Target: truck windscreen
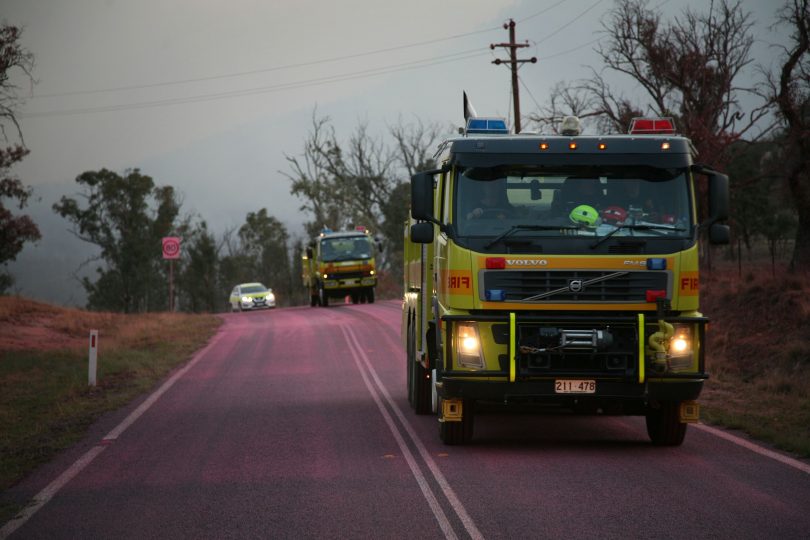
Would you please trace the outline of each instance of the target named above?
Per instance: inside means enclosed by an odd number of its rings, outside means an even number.
[[[584,167],[551,169],[532,166],[487,167],[477,167],[458,170],[454,178],[453,229],[458,238],[482,246],[489,246],[492,240],[504,236],[504,241],[513,243],[564,237],[569,240],[580,238],[591,241],[610,235],[610,240],[631,237],[653,239],[684,239],[693,237],[693,229],[688,172],[683,169],[659,169],[651,167]],[[588,242],[583,242],[581,251],[587,250]]]
[[[326,238],[321,241],[321,257],[323,262],[335,262],[353,260],[364,260],[372,258],[372,246],[370,241],[367,237],[359,236],[349,237]]]

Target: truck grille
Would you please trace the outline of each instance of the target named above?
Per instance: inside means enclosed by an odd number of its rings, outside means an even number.
[[[612,271],[550,270],[546,271],[528,270],[482,270],[482,278],[483,288],[480,292],[482,300],[486,298],[485,291],[499,290],[504,291],[506,301],[514,302],[541,303],[581,302],[596,303],[646,303],[646,290],[666,290],[669,296],[669,274],[665,271]],[[540,298],[532,298],[537,296],[547,295]]]

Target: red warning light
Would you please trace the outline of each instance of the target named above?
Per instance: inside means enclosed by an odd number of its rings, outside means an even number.
[[[632,119],[629,131],[630,134],[675,134],[674,120],[671,118],[636,118]]]

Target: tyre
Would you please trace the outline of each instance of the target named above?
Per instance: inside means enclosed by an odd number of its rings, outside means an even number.
[[[462,420],[459,422],[439,422],[439,432],[440,438],[445,445],[460,445],[468,443],[472,440],[474,427],[474,410],[475,404],[474,400],[464,398],[462,408]],[[441,415],[442,405],[440,397],[438,406]]]
[[[353,304],[357,304],[359,301],[358,293],[353,293],[350,295],[351,303]]]
[[[315,307],[319,305],[319,299],[318,295],[312,295],[311,293],[310,298],[310,305],[311,307]]]
[[[319,287],[319,299],[320,305],[324,307],[328,307],[329,303],[328,296],[322,286],[320,289]]]
[[[650,408],[646,415],[646,425],[648,434],[653,444],[657,446],[678,446],[682,444],[686,434],[687,424],[680,422],[680,402],[676,401],[667,401],[660,403],[658,408]]]
[[[421,363],[417,360],[415,329],[415,325],[409,325],[409,345],[410,352],[408,357],[410,389],[409,390],[409,399],[414,410],[417,415],[423,415],[431,413],[431,380],[429,376],[429,371],[423,367]]]
[[[375,298],[374,295],[374,290],[373,288],[368,288],[366,295],[368,304],[369,303],[374,303]]]
[[[412,324],[410,316],[409,316],[408,321],[406,345],[406,359],[405,364],[406,368],[407,394],[409,404],[413,407],[413,371],[412,367],[414,342],[413,335],[414,330]]]

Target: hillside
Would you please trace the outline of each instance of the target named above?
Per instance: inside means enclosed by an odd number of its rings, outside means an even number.
[[[744,269],[742,277],[735,266],[717,266],[710,272],[703,272],[701,288],[701,309],[711,320],[707,337],[707,365],[711,376],[701,397],[704,419],[746,431],[752,435],[804,456],[810,456],[810,279],[810,275],[789,274],[781,267],[772,277],[770,265],[762,264]]]

